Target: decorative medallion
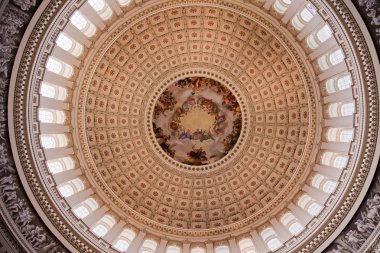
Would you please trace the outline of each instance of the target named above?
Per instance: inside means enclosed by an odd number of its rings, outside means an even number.
[[[236,144],[240,134],[242,123],[242,119],[241,110],[237,101],[232,92],[215,80],[205,77],[192,77],[180,80],[169,86],[160,96],[154,108],[153,127],[156,139],[161,147],[169,156],[182,163],[198,166],[210,164],[224,157]]]

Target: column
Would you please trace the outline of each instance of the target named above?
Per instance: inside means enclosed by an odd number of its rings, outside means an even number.
[[[329,151],[341,153],[340,152],[347,154],[349,151],[351,143],[349,142],[322,142],[321,147],[321,149],[324,149]]]
[[[318,79],[321,81],[328,79],[343,72],[347,71],[347,67],[345,63],[345,61],[342,62],[336,65],[330,67],[330,68],[318,75]]]
[[[57,58],[63,61],[68,64],[78,67],[80,66],[80,61],[73,55],[67,51],[63,49],[60,47],[54,47],[53,52],[52,50],[52,55]]]
[[[284,244],[287,241],[293,236],[285,226],[276,219],[274,218],[270,220],[270,222],[272,225],[281,242]]]
[[[288,207],[295,216],[299,221],[302,226],[306,227],[306,226],[313,217],[306,211],[297,205],[293,204],[295,203],[290,203]]]
[[[271,251],[268,247],[264,240],[261,237],[257,232],[256,230],[252,231],[250,233],[252,237],[253,242],[257,251],[258,252],[263,253],[267,253]]]
[[[334,37],[332,36],[315,49],[309,54],[311,60],[314,60],[320,56],[326,53],[331,49],[336,46],[337,46],[337,42],[336,42]]]
[[[321,165],[317,164],[316,166],[315,164],[314,171],[315,171],[324,176],[330,179],[337,181],[339,180],[342,170],[338,168],[328,166],[324,165]]]
[[[47,134],[53,134],[66,133],[70,131],[70,127],[69,125],[65,125],[49,123],[40,123],[40,129],[39,127],[40,133]]]
[[[54,84],[64,87],[71,88],[73,87],[73,82],[67,79],[66,78],[54,73],[49,71],[45,71],[43,79],[45,81]]]
[[[315,15],[303,28],[297,36],[297,39],[302,40],[309,35],[314,31],[323,26],[323,22],[322,18],[318,15]]]
[[[60,100],[50,98],[46,97],[40,96],[40,99],[39,104],[41,108],[47,108],[61,110],[68,110],[69,108],[69,104],[64,102]]]
[[[335,92],[327,96],[323,97],[323,100],[324,104],[325,104],[333,102],[343,101],[349,99],[353,99],[352,89],[346,89],[344,90]]]
[[[50,160],[59,158],[66,157],[72,154],[74,154],[74,152],[73,148],[62,147],[64,148],[59,148],[45,149],[44,151],[46,160]]]
[[[78,29],[70,22],[68,22],[63,32],[78,42],[82,44],[86,47],[89,48],[92,42]]]
[[[284,24],[288,23],[289,20],[295,16],[297,12],[301,11],[305,6],[306,2],[305,0],[301,0],[297,1],[292,1],[290,5],[288,7],[281,20]]]
[[[183,248],[182,253],[190,253],[190,243],[188,242],[184,242],[183,244]]]
[[[140,249],[146,234],[146,232],[144,231],[139,231],[138,235],[136,236],[128,248],[126,252],[127,253],[136,253]]]
[[[354,123],[354,119],[353,115],[349,115],[349,116],[338,117],[327,119],[324,120],[324,126],[329,127],[353,127]]]
[[[87,226],[91,228],[92,226],[96,224],[96,222],[100,220],[105,214],[109,209],[109,208],[105,205],[97,209],[81,220],[87,225]]]
[[[64,171],[54,174],[53,173],[53,178],[56,184],[58,185],[65,182],[69,181],[82,175],[82,173],[81,169],[73,169]]]
[[[109,230],[103,238],[106,241],[112,245],[113,245],[118,236],[120,235],[123,230],[126,223],[125,221],[120,221]]]
[[[303,187],[303,191],[304,191],[317,202],[321,204],[323,206],[326,201],[329,197],[329,194],[322,191],[314,187],[313,187],[306,185]]]
[[[240,249],[237,244],[236,241],[236,239],[234,238],[232,238],[228,240],[229,243],[230,253],[240,253]]]
[[[166,247],[168,240],[164,239],[161,239],[157,250],[156,253],[165,253]]]
[[[81,12],[86,14],[84,14],[88,19],[88,20],[101,30],[102,30],[106,27],[103,21],[98,14],[91,6],[87,1],[82,5],[81,10],[84,10]]]
[[[72,207],[74,207],[78,205],[84,201],[91,196],[94,192],[92,188],[89,188],[74,194],[66,198],[67,203]]]
[[[206,245],[206,253],[214,253],[213,243],[211,242],[207,242]]]

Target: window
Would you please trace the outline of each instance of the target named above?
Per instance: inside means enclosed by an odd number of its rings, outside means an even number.
[[[135,232],[130,229],[124,229],[120,235],[119,236],[116,242],[113,247],[118,250],[122,252],[126,251],[131,243],[135,237]]]
[[[328,141],[339,142],[348,142],[352,141],[353,135],[353,131],[352,129],[338,128],[329,128],[327,132],[327,139]]]
[[[205,253],[205,249],[203,248],[198,247],[191,249],[191,253]]]
[[[103,237],[115,224],[116,223],[115,219],[111,216],[107,214],[106,214],[97,222],[92,230],[92,231],[95,235],[99,237]]]
[[[355,107],[354,102],[336,102],[338,103],[333,103],[329,105],[329,116],[332,117],[336,117],[349,116],[355,113]]]
[[[322,208],[319,204],[315,203],[312,203],[308,208],[307,210],[310,214],[314,216],[318,215]]]
[[[126,6],[130,5],[132,0],[118,0],[119,4],[124,7],[125,6]]]
[[[65,147],[68,145],[68,140],[65,134],[42,134],[41,137],[41,142],[42,146],[46,149],[56,148]]]
[[[181,253],[181,249],[177,246],[169,246],[166,251],[166,253]]]
[[[93,198],[89,198],[84,201],[78,206],[73,210],[74,214],[80,219],[84,218],[85,217],[97,209],[99,206],[98,202]]]
[[[43,123],[50,123],[61,124],[65,123],[66,117],[65,119],[65,114],[63,111],[51,109],[39,108],[38,115],[39,121]]]
[[[333,163],[333,167],[340,168],[344,168],[346,166],[348,158],[347,160],[347,157],[343,156],[338,156],[340,155],[336,156]]]
[[[111,18],[112,16],[112,11],[108,5],[106,4],[104,0],[88,0],[88,1],[91,6],[98,14],[103,20],[107,20]]]
[[[348,157],[344,155],[338,153],[327,151],[325,151],[322,156],[321,161],[322,164],[325,165],[338,168],[340,169],[345,167],[348,160]]]
[[[254,245],[251,239],[247,238],[241,239],[238,243],[241,253],[256,253]]]
[[[78,178],[76,178],[72,180],[58,186],[57,186],[60,193],[63,197],[68,197],[74,194],[83,190],[84,188],[84,184],[82,180]]]
[[[344,57],[343,53],[341,49],[339,49],[335,51],[330,54],[329,58],[332,65],[336,65],[343,61]]]
[[[309,47],[309,48],[314,49],[327,40],[332,36],[332,32],[329,26],[327,24],[325,25],[315,33],[313,33],[306,38],[306,41]]]
[[[346,103],[342,104],[341,109],[341,115],[343,116],[347,116],[352,115],[355,111],[354,103],[352,102],[350,103]]]
[[[229,247],[227,246],[219,246],[215,248],[215,253],[230,253]]]
[[[337,85],[339,90],[343,90],[351,87],[352,83],[351,78],[349,75],[345,75],[345,76],[339,78],[337,82]]]
[[[291,3],[291,0],[276,0],[273,6],[273,7],[277,12],[281,14],[285,13],[288,7]]]
[[[299,222],[295,216],[290,212],[287,212],[282,216],[280,220],[283,225],[294,235],[296,235],[300,233],[304,228]]]
[[[349,130],[345,129],[347,130],[342,130],[340,133],[339,141],[344,142],[348,142],[352,141],[353,137],[353,130]]]
[[[68,78],[72,77],[74,70],[72,66],[51,56],[50,56],[47,61],[46,66],[47,70],[49,70],[49,71],[62,76]]]
[[[292,20],[292,24],[295,29],[300,30],[313,18],[316,13],[316,10],[314,6],[309,3],[297,14],[296,14]]]
[[[83,52],[83,45],[74,40],[70,37],[64,33],[61,32],[58,36],[56,42],[59,47],[77,57],[81,55]]]
[[[89,21],[78,11],[76,11],[70,18],[70,22],[79,30],[89,38],[95,35],[96,31],[96,27]]]
[[[322,190],[328,193],[330,193],[334,192],[337,185],[337,183],[330,180],[327,180],[323,185],[323,186]]]
[[[327,93],[331,93],[347,89],[351,87],[352,83],[350,75],[342,75],[344,76],[340,76],[327,80],[326,83],[326,89]]]
[[[308,195],[307,194],[303,194],[298,201],[298,206],[299,206],[305,210],[310,214],[314,216],[318,215],[322,208],[317,202]]]
[[[270,227],[265,229],[260,233],[262,238],[266,243],[269,249],[273,251],[274,251],[282,246],[282,244],[277,237],[277,236],[273,228]]]
[[[146,240],[145,240],[141,248],[141,253],[154,253],[157,247],[157,243],[155,241],[148,239]]]
[[[74,160],[70,157],[63,157],[65,158],[61,158],[47,161],[47,166],[50,172],[54,174],[67,170],[75,169],[74,168]]]
[[[66,88],[51,84],[44,81],[41,84],[40,93],[42,96],[51,98],[59,100],[65,100],[67,97],[67,92]]]

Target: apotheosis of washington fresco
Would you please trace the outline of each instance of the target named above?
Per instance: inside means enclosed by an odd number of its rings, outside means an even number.
[[[241,111],[238,103],[234,95],[224,86],[218,82],[212,79],[204,77],[190,77],[178,81],[171,85],[162,93],[157,102],[154,109],[153,122],[153,128],[156,139],[163,150],[171,157],[177,161],[185,164],[197,166],[210,164],[224,157],[236,144],[240,134],[242,123]]]

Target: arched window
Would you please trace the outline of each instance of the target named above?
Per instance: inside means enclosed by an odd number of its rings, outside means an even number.
[[[179,246],[172,246],[174,245],[170,246],[166,249],[166,253],[181,253],[181,248],[177,247]]]
[[[76,178],[74,179],[69,181],[65,183],[58,186],[57,187],[62,197],[68,197],[74,194],[83,190],[84,188],[84,184],[82,180],[78,178]]]
[[[273,228],[269,227],[269,228],[264,229],[260,234],[262,238],[265,242],[270,250],[273,251],[274,251],[281,247],[282,245],[281,241],[278,238]]]
[[[99,237],[103,237],[115,224],[116,222],[114,218],[110,215],[106,214],[96,223],[92,230],[92,231],[95,235]]]
[[[350,88],[352,84],[352,81],[350,75],[346,75],[341,77],[337,80],[337,85],[339,90],[342,90]]]
[[[323,71],[327,70],[327,69],[340,63],[343,62],[344,58],[344,55],[342,50],[341,49],[337,49],[333,51],[322,56],[318,59],[318,64],[320,69]]]
[[[251,239],[247,238],[241,239],[238,243],[241,253],[256,253],[254,245]]]
[[[299,206],[305,210],[310,214],[314,216],[318,215],[322,208],[317,202],[308,195],[307,194],[303,194],[298,201],[298,206]]]
[[[205,253],[205,249],[203,248],[198,247],[191,249],[191,253]]]
[[[41,143],[43,147],[43,148],[48,149],[55,148],[66,147],[68,144],[68,140],[65,134],[42,134],[41,137]]]
[[[122,7],[130,5],[132,0],[118,0],[118,2]]]
[[[134,231],[130,229],[124,229],[122,233],[120,234],[113,247],[121,252],[122,252],[126,251],[136,235]]]
[[[282,14],[285,13],[287,9],[291,3],[291,0],[276,0],[274,4],[273,3],[273,7],[278,13]]]
[[[300,12],[293,17],[292,21],[291,21],[294,28],[298,30],[300,30],[313,18],[316,13],[316,9],[315,8],[312,4],[308,3]]]
[[[62,61],[51,56],[50,56],[47,61],[46,63],[46,67],[49,71],[67,78],[71,78],[74,73],[74,70],[72,66]]]
[[[282,216],[280,220],[283,225],[294,235],[298,235],[304,228],[299,222],[295,216],[290,212],[287,212]]]
[[[156,241],[150,239],[146,239],[143,243],[143,244],[140,250],[140,253],[154,253],[156,250],[157,246],[157,242],[154,242]]]
[[[327,141],[340,142],[348,142],[352,141],[353,135],[353,131],[352,129],[340,128],[329,128],[327,132]]]
[[[313,33],[307,37],[306,41],[309,47],[309,48],[314,49],[327,40],[332,36],[332,31],[330,27],[327,24],[317,31],[318,32]]]
[[[82,219],[97,209],[99,206],[98,202],[94,199],[93,198],[89,198],[84,201],[78,206],[73,209],[74,214],[80,219]]]
[[[90,38],[91,37],[95,35],[96,31],[96,27],[83,15],[78,11],[76,11],[70,18],[70,22],[79,30],[85,35]]]
[[[104,0],[88,0],[88,1],[91,6],[98,14],[103,20],[107,20],[111,18],[113,13],[111,9],[108,5]]]
[[[61,124],[65,123],[66,117],[65,118],[65,114],[63,111],[51,109],[39,108],[38,113],[38,117],[40,122],[45,123],[50,123]]]
[[[323,165],[327,165],[327,166],[339,168],[341,169],[345,167],[347,163],[348,159],[349,158],[345,155],[333,152],[327,151],[325,151],[322,156],[321,158],[321,162]]]
[[[50,160],[46,162],[48,168],[50,172],[54,174],[64,171],[74,169],[74,164],[75,166],[74,160],[70,157],[62,157],[64,158],[53,159],[55,160]]]
[[[65,100],[67,97],[67,89],[63,87],[49,83],[48,83],[44,81],[41,84],[40,90],[40,94],[45,97],[47,97],[59,100]]]
[[[350,75],[345,74],[345,75],[332,78],[327,80],[325,84],[327,93],[332,93],[350,88],[352,84],[352,81]]]
[[[317,173],[317,174],[314,175],[312,181],[312,186],[313,186],[318,189],[325,191],[323,192],[331,193],[335,190],[337,183]]]
[[[77,57],[78,57],[82,54],[84,49],[83,45],[73,39],[64,33],[62,31],[58,36],[56,42],[59,47]]]
[[[215,248],[215,253],[230,253],[229,247],[224,245],[223,246],[219,246]]]
[[[337,102],[329,105],[328,110],[330,118],[331,117],[338,117],[349,116],[355,113],[355,106],[354,102]]]

